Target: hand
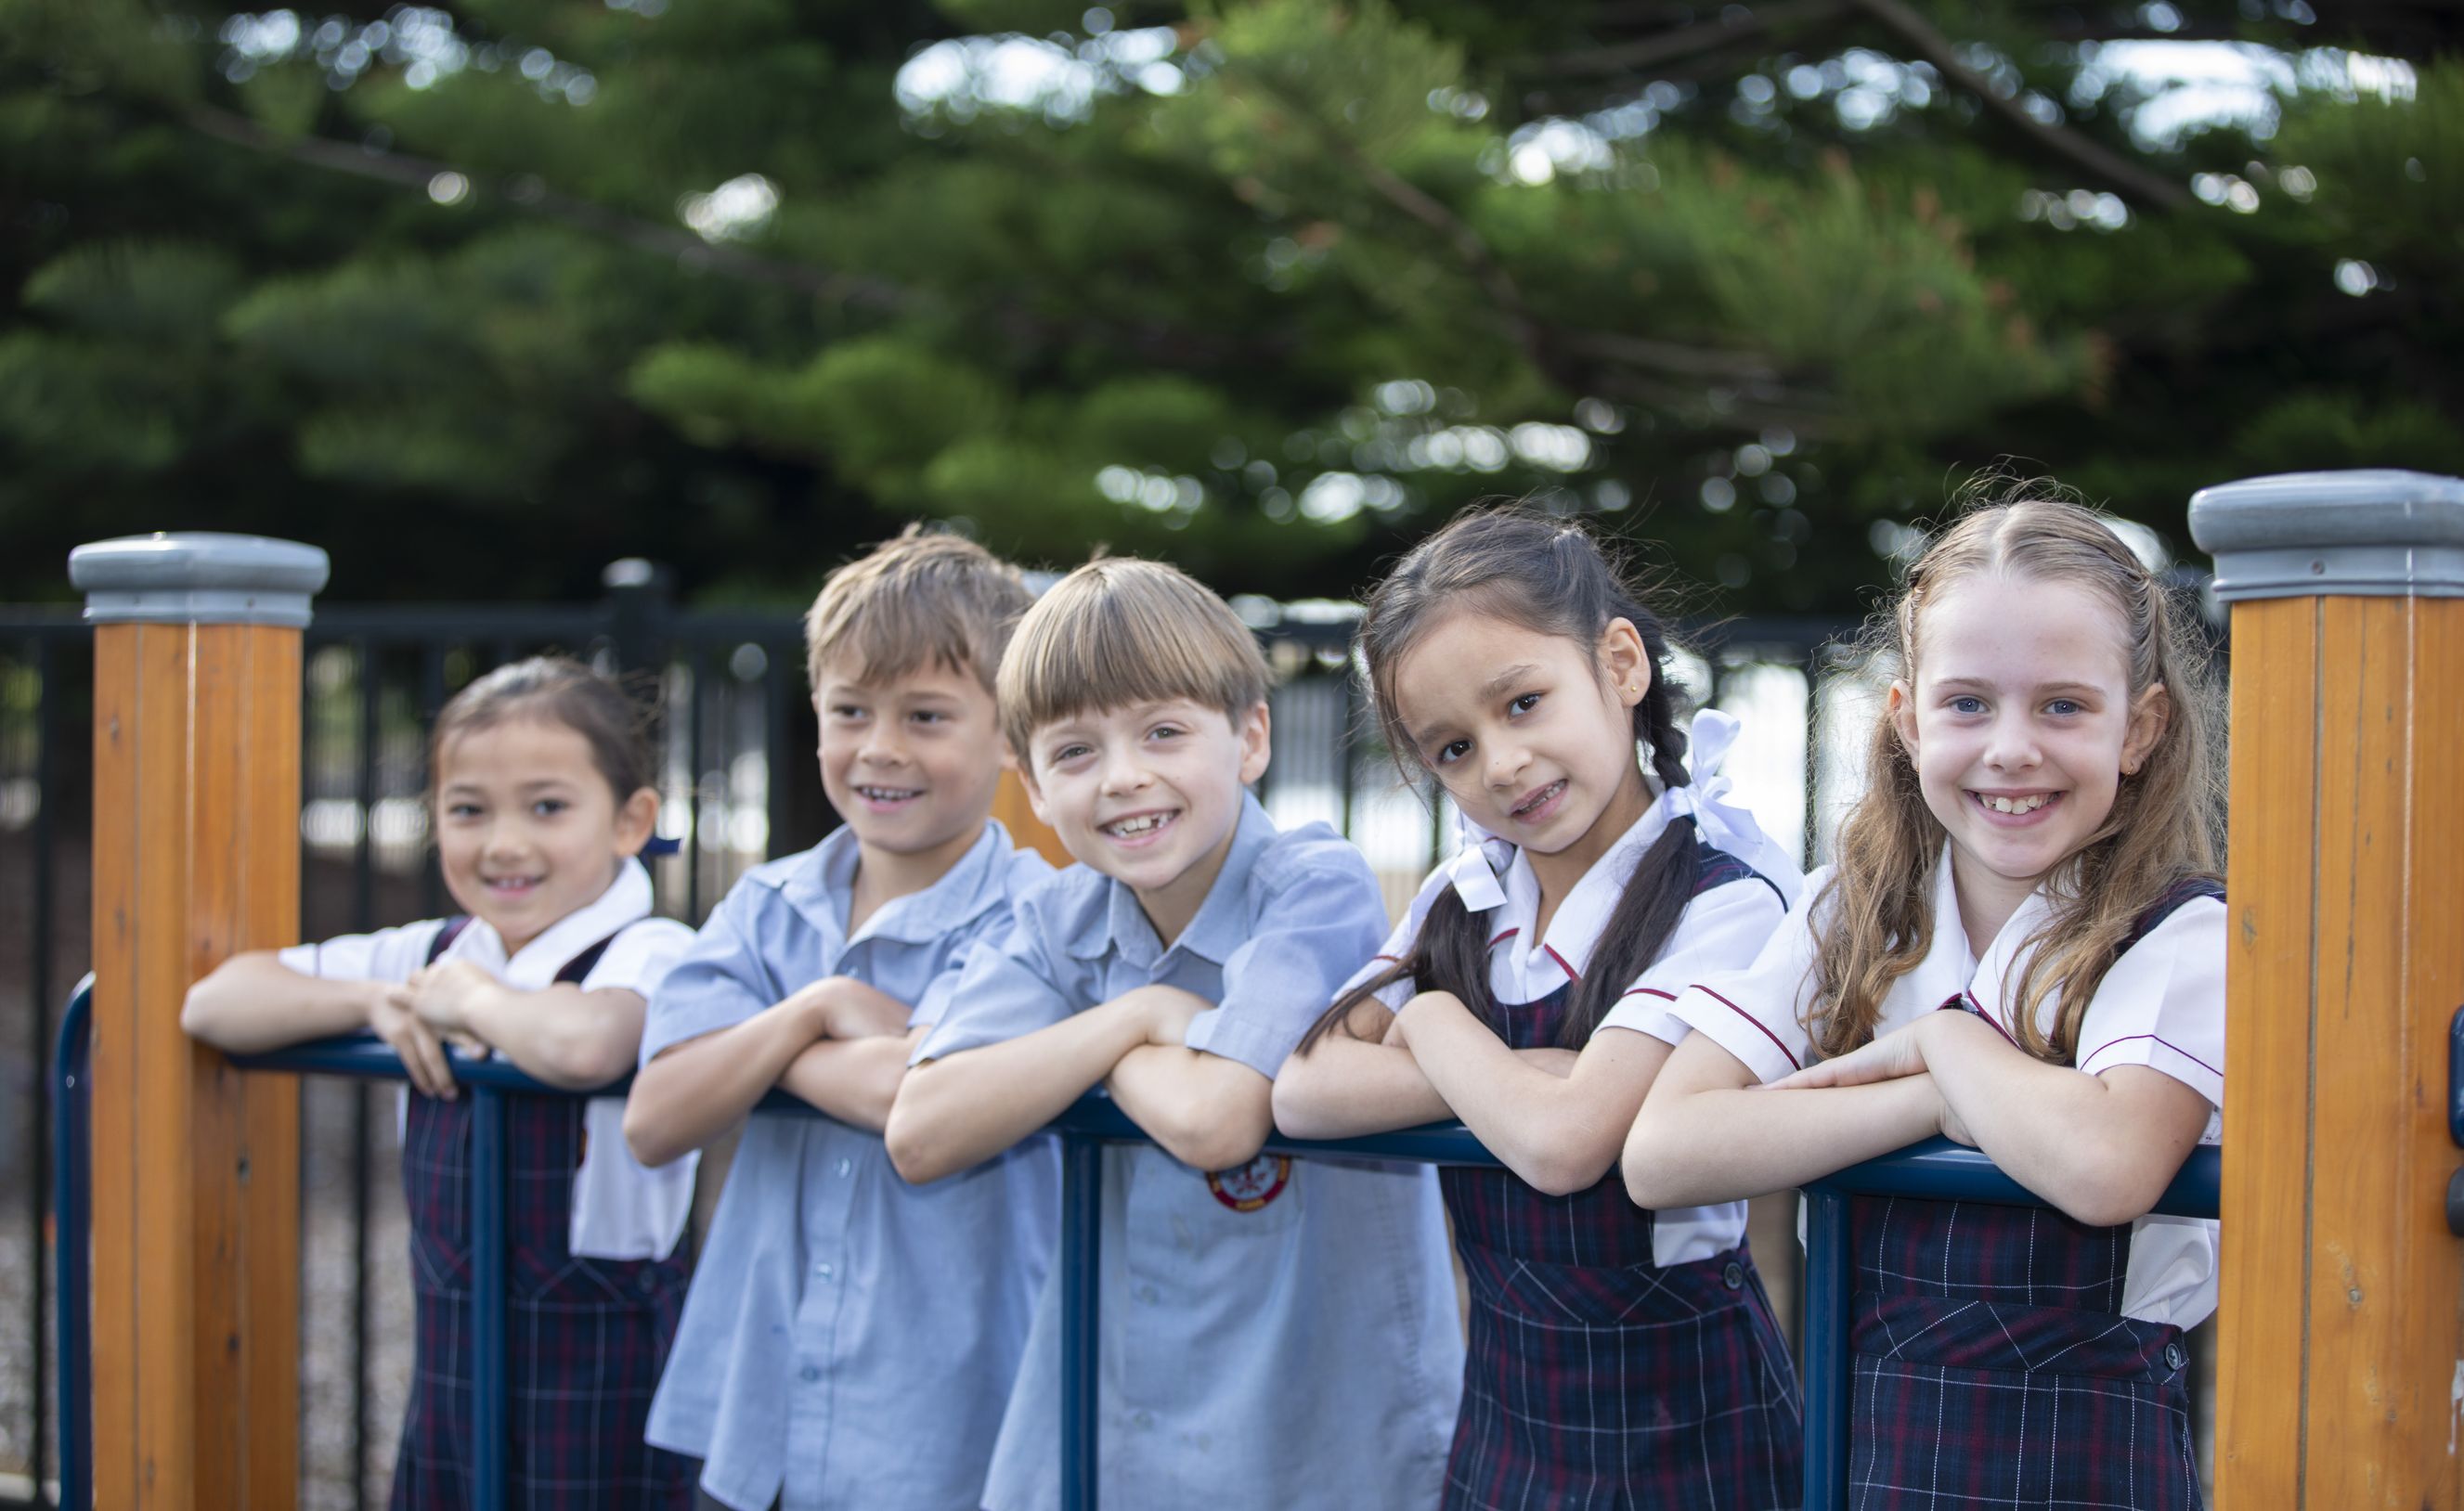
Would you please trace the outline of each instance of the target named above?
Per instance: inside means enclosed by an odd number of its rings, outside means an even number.
[[[371,1031],[397,1053],[414,1088],[425,1095],[452,1100],[457,1092],[441,1040],[415,1012],[413,993],[409,986],[380,985],[368,1005],[367,1021]]]
[[[842,1041],[877,1037],[903,1037],[910,1031],[911,1006],[850,977],[833,976],[813,985],[824,993],[822,1012],[825,1037]]]
[[[1798,1089],[1858,1085],[1926,1073],[1928,1068],[1923,1053],[1919,1031],[1924,1021],[1920,1019],[1842,1056],[1818,1062],[1765,1085],[1765,1089]]]
[[[1513,1051],[1516,1057],[1560,1079],[1570,1079],[1579,1057],[1575,1050],[1558,1046],[1539,1046]]]
[[[477,1040],[469,1013],[474,995],[495,985],[495,979],[480,966],[466,960],[452,960],[415,971],[405,985],[412,1008],[423,1023],[439,1036]]]
[[[1170,987],[1144,988],[1140,1009],[1146,1029],[1146,1040],[1151,1045],[1175,1048],[1185,1048],[1187,1032],[1191,1022],[1199,1013],[1210,1010],[1213,1005],[1193,994]]]
[[[1399,1011],[1391,1016],[1379,1042],[1385,1047],[1409,1051],[1410,1047],[1403,1024],[1403,1016]]]

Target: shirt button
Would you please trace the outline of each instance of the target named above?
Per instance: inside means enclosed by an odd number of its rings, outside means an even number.
[[[821,1376],[821,1369],[816,1366],[807,1365],[800,1370],[800,1376],[802,1380],[807,1383],[817,1382]]]
[[[834,1266],[828,1262],[825,1261],[817,1264],[814,1270],[817,1276],[825,1280],[831,1278],[834,1273]]]
[[[1731,1260],[1725,1265],[1722,1272],[1722,1279],[1725,1285],[1731,1290],[1741,1289],[1746,1280],[1741,1262]]]
[[[852,1164],[850,1158],[843,1157],[837,1162],[837,1172],[843,1179],[851,1173]]]
[[[1153,1414],[1147,1411],[1141,1410],[1135,1413],[1133,1419],[1134,1426],[1141,1430],[1151,1429],[1154,1422]]]
[[[2164,1356],[2168,1368],[2176,1371],[2185,1368],[2187,1361],[2187,1354],[2179,1341],[2171,1341],[2167,1344]]]

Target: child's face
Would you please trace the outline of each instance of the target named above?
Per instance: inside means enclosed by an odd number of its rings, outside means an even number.
[[[973,844],[990,812],[1002,761],[994,698],[971,671],[935,663],[894,678],[868,681],[861,667],[835,660],[827,663],[815,699],[820,731],[819,764],[825,795],[868,851],[901,856],[926,856]]]
[[[1218,708],[1177,700],[1080,712],[1035,730],[1028,749],[1028,794],[1035,809],[1075,859],[1132,887],[1163,940],[1176,938],[1211,888],[1243,811],[1243,788],[1265,773],[1270,750],[1268,710],[1261,703],[1236,722]]]
[[[1929,605],[1918,623],[1914,685],[1896,681],[1889,691],[1890,712],[1912,758],[1926,806],[1947,832],[1963,895],[1982,886],[2013,907],[2052,869],[2086,843],[2111,813],[2123,774],[2137,770],[2163,733],[2167,711],[2161,687],[2131,699],[2125,642],[2116,611],[2105,600],[2077,583],[1981,576],[1953,585]]]
[[[1473,822],[1529,852],[1545,869],[1579,875],[1641,815],[1648,797],[1637,761],[1632,711],[1648,689],[1652,668],[1632,624],[1615,619],[1595,647],[1479,612],[1459,612],[1435,625],[1397,662],[1391,683],[1402,727],[1409,732],[1413,752]]]
[[[450,738],[439,753],[436,814],[440,861],[447,887],[460,908],[495,928],[511,954],[559,921],[593,902],[610,885],[622,861],[639,850],[653,829],[657,796],[645,788],[620,803],[596,763],[587,737],[561,723],[517,716]]]

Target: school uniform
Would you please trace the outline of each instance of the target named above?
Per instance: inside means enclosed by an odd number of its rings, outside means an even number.
[[[1058,1208],[1058,1158],[1048,1139],[1034,1138],[999,1157],[928,1186],[909,1187],[891,1168],[881,1134],[819,1117],[754,1116],[747,1121],[649,1421],[649,1441],[702,1459],[702,1494],[737,1511],[772,1506],[875,1511],[973,1511],[1054,1240]],[[1052,871],[990,821],[975,844],[930,887],[888,901],[851,932],[846,928],[860,852],[853,832],[843,827],[815,848],[750,870],[719,905],[652,999],[642,1046],[644,1063],[671,1045],[741,1022],[814,980],[845,974],[911,1004],[985,935],[1008,929],[1014,897]]]
[[[682,1507],[690,1501],[689,1465],[646,1444],[643,1421],[683,1303],[690,1265],[672,1253],[692,1209],[693,1163],[651,1172],[633,1160],[622,1137],[622,1100],[512,1097],[505,1102],[511,1500],[515,1508]],[[470,1096],[446,1101],[406,1093],[403,1176],[411,1227],[412,1278],[417,1322],[413,1390],[395,1465],[393,1506],[446,1511],[473,1503]],[[648,996],[692,934],[680,922],[649,916],[652,890],[645,868],[629,859],[601,897],[557,923],[509,957],[495,930],[481,919],[439,919],[280,951],[280,962],[304,975],[402,982],[426,964],[470,960],[511,987],[533,991],[566,982],[587,991],[621,988]]]
[[[1143,1144],[1105,1150],[1100,1263],[1103,1320],[1098,1362],[1099,1495],[1108,1507],[1268,1511],[1427,1506],[1436,1501],[1462,1354],[1435,1181],[1426,1169],[1264,1156],[1236,1171],[1198,1172]],[[1159,940],[1130,887],[1083,865],[1069,868],[1023,899],[1007,941],[970,959],[916,1057],[923,1061],[1017,1038],[1150,983],[1182,988],[1219,1005],[1193,1018],[1184,1042],[1272,1076],[1355,963],[1375,948],[1385,920],[1374,878],[1356,850],[1321,823],[1280,833],[1254,799],[1247,798],[1216,884],[1177,940]],[[990,1511],[1051,1511],[1059,1500],[1060,1287],[1046,1285],[1001,1433],[983,1502]]]
[[[1453,1511],[1554,1511],[1555,1507],[1766,1509],[1799,1504],[1802,1426],[1794,1369],[1745,1240],[1745,1202],[1652,1212],[1634,1207],[1616,1170],[1584,1193],[1549,1196],[1507,1170],[1446,1169],[1441,1181],[1470,1293],[1468,1364],[1448,1465],[1444,1504]],[[1595,1032],[1639,1032],[1674,1044],[1688,1031],[1667,1009],[1694,976],[1751,960],[1783,917],[1800,877],[1795,863],[1715,795],[1682,787],[1661,795],[1565,895],[1542,938],[1535,931],[1541,890],[1527,852],[1476,837],[1477,864],[1460,856],[1435,872],[1359,984],[1409,954],[1429,909],[1447,888],[1460,890],[1489,934],[1489,989],[1508,1048],[1553,1047],[1602,934],[1639,863],[1680,814],[1696,817],[1698,881],[1672,935]],[[1401,1010],[1419,988],[1405,977],[1376,993],[1391,1010]],[[1727,741],[1720,738],[1705,766],[1705,783]],[[1708,712],[1697,719],[1705,735],[1720,728]]]
[[[1859,1198],[1851,1212],[1857,1273],[1852,1329],[1851,1500],[1859,1507],[1978,1502],[2169,1508],[2201,1506],[2182,1333],[2215,1308],[2218,1226],[2210,1220],[2146,1215],[2125,1225],[2091,1228],[2046,1209],[1895,1198]],[[2146,1065],[2192,1087],[2211,1106],[2202,1143],[2220,1143],[2227,917],[2218,887],[2196,879],[2176,886],[2140,918],[2084,1013],[2072,1063],[2090,1074],[2125,1064]],[[1748,971],[1702,979],[1680,996],[1674,1010],[1768,1082],[1819,1057],[1803,1026],[1827,874],[1818,872],[1761,958]],[[1878,1037],[1941,1008],[1972,1012],[2009,1036],[2029,937],[2047,922],[2052,906],[2041,888],[2023,903],[1979,959],[1969,952],[1946,847],[1932,880],[1935,927],[1928,954],[1883,999]],[[2060,1007],[2049,996],[2040,1019],[2050,1029]]]

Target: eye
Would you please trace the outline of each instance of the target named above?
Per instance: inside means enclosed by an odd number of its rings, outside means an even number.
[[[1947,704],[1949,711],[1955,713],[1971,716],[1983,713],[1985,710],[1985,701],[1975,695],[1964,695],[1953,697]]]
[[[860,720],[866,716],[867,710],[859,706],[840,704],[832,706],[829,711],[831,718],[841,722],[852,722]]]
[[[1171,724],[1161,724],[1149,731],[1148,739],[1153,740],[1164,740],[1177,737],[1185,733],[1180,727]]]
[[[561,798],[542,798],[533,802],[533,812],[538,816],[543,818],[553,818],[568,809],[572,805],[568,800]]]
[[[468,821],[478,817],[482,810],[478,804],[467,801],[458,801],[447,804],[444,815],[450,820],[457,821]]]
[[[1072,742],[1057,748],[1051,752],[1047,758],[1051,764],[1059,765],[1082,758],[1090,753],[1090,748],[1083,743]]]
[[[1536,691],[1523,693],[1512,700],[1508,706],[1509,713],[1515,715],[1527,714],[1541,701],[1543,694]]]
[[[911,722],[929,726],[949,722],[950,717],[946,712],[936,710],[914,710],[910,714]]]
[[[1449,765],[1468,753],[1471,743],[1466,739],[1457,739],[1443,744],[1437,749],[1432,758],[1433,765],[1440,766]]]
[[[2067,698],[2058,698],[2051,701],[2047,706],[2047,712],[2057,717],[2063,718],[2075,717],[2085,712],[2083,706],[2076,700]]]

